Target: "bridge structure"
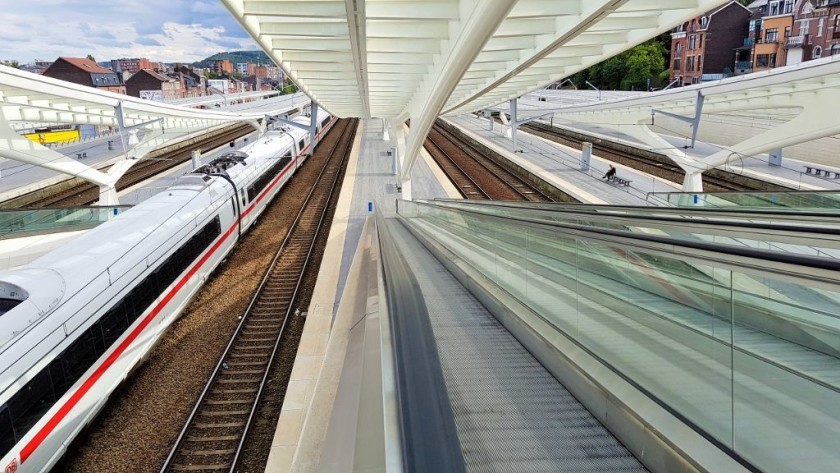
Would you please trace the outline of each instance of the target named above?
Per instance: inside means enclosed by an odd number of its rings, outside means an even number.
[[[210,110],[201,110],[149,101],[96,89],[22,71],[0,65],[0,157],[38,166],[84,179],[100,186],[100,203],[106,205],[118,204],[115,184],[131,167],[150,152],[175,140],[219,126],[244,122],[259,130],[265,130],[261,120],[266,113],[232,113]],[[118,131],[125,158],[103,172],[26,138],[15,131],[14,125],[22,122],[31,123],[108,126]]]
[[[840,134],[840,123],[836,118],[836,104],[840,102],[840,57],[835,56],[775,69],[765,73],[740,76],[709,83],[609,100],[549,109],[540,109],[540,116],[552,112],[555,118],[612,129],[629,136],[669,157],[687,172],[682,189],[687,192],[703,192],[701,173],[738,158],[769,152],[780,160],[783,148]],[[704,118],[711,115],[736,116],[742,119],[774,117],[779,123],[758,134],[701,159],[688,157],[683,149],[675,147],[651,129],[658,117],[668,116],[684,123],[686,136],[692,137],[689,146],[693,146]],[[511,100],[510,110],[513,124],[522,123],[538,117],[516,117],[516,100]]]

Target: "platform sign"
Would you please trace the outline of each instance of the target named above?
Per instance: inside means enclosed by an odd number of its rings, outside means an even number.
[[[159,102],[163,102],[163,94],[161,90],[142,90],[138,92],[141,99]]]

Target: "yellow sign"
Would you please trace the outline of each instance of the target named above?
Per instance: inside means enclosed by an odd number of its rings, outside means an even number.
[[[29,133],[22,135],[35,142],[42,144],[79,141],[80,135],[79,130],[75,129],[73,130],[60,130]]]

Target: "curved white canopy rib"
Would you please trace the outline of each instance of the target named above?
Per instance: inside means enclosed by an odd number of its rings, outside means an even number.
[[[722,165],[733,157],[750,156],[826,137],[840,134],[840,121],[836,116],[836,104],[840,102],[840,57],[830,57],[772,70],[767,73],[746,75],[706,84],[702,84],[616,100],[562,108],[555,110],[555,117],[576,122],[594,124],[619,130],[631,135],[669,155],[686,170],[685,191],[702,191],[700,175],[703,171]],[[656,114],[661,112],[688,117],[694,116],[700,96],[703,114],[724,114],[736,112],[741,116],[765,117],[771,115],[789,120],[760,134],[705,158],[701,161],[686,157],[648,129]]]
[[[308,95],[329,111],[340,116],[397,118],[412,112],[415,102],[423,101],[422,87],[435,82],[442,65],[454,51],[469,17],[488,7],[479,0],[342,0],[328,1],[272,0],[221,0],[260,45]],[[486,20],[498,25],[490,36],[478,39],[483,46],[479,55],[471,60],[445,104],[445,113],[467,112],[503,102],[588,67],[669,29],[683,21],[721,4],[727,0],[497,0],[508,5],[501,17]]]
[[[726,2],[722,0],[337,0],[302,1],[296,0],[220,0],[251,35],[299,87],[324,108],[339,117],[382,117],[398,124],[410,117],[412,122],[403,169],[403,180],[407,179],[429,126],[437,115],[470,112],[512,99],[586,68],[668,30],[678,24]]]

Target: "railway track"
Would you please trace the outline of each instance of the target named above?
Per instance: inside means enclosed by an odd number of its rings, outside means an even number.
[[[254,416],[287,323],[296,305],[296,300],[316,241],[342,168],[350,153],[358,120],[345,120],[336,125],[344,127],[317,179],[248,307],[163,466],[160,472],[179,471],[234,471],[241,457],[241,451],[254,420]]]
[[[489,158],[468,143],[460,139],[436,123],[430,131],[425,146],[433,158],[466,199],[479,200],[511,200],[541,202],[554,201],[551,197],[518,176],[513,172]]]
[[[129,170],[117,183],[117,191],[123,190],[191,159],[191,152],[196,149],[206,152],[253,132],[251,125],[244,124],[225,132],[209,137],[193,146],[151,159],[142,159]],[[28,208],[57,207],[68,207],[88,205],[96,201],[99,197],[99,188],[94,184],[84,182],[75,186],[31,200],[22,205]]]
[[[593,152],[606,159],[679,184],[683,182],[686,173],[677,165],[664,156],[660,160],[628,152],[622,151],[593,142]],[[729,171],[711,170],[702,174],[704,189],[708,192],[747,191],[755,190],[774,191],[782,191],[791,189],[755,179],[738,175],[737,179]],[[581,150],[583,141],[561,133],[549,125],[536,122],[521,125],[521,130],[525,130],[529,133],[563,145]]]

